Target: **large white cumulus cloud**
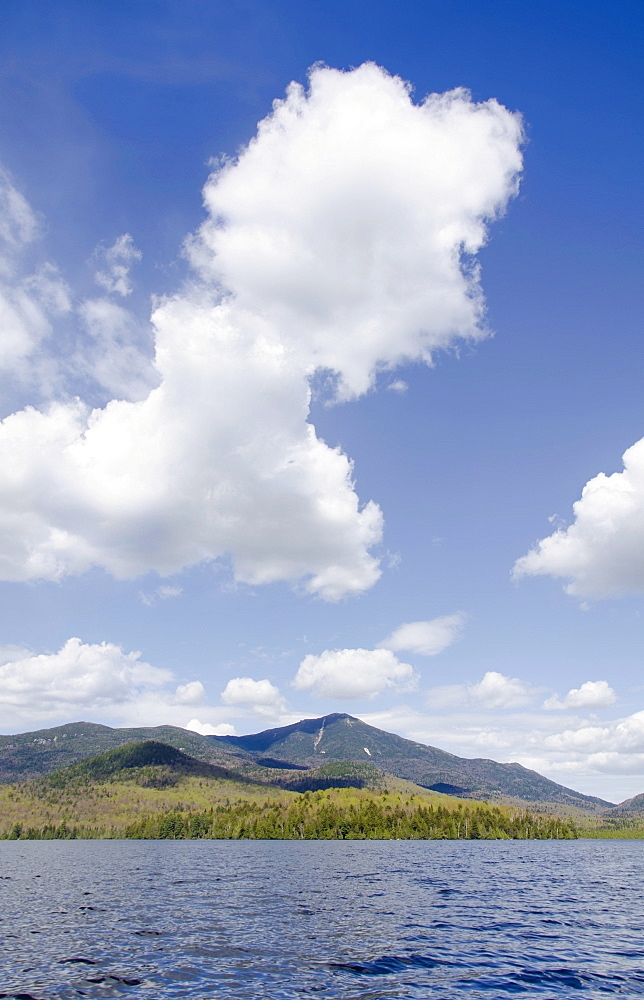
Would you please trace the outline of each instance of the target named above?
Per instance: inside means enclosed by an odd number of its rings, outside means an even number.
[[[483,336],[481,294],[475,269],[460,260],[483,244],[487,226],[515,191],[520,163],[521,121],[492,100],[476,106],[463,90],[413,103],[406,85],[372,64],[346,74],[320,67],[312,71],[310,93],[293,83],[244,152],[215,172],[204,189],[209,218],[189,245],[197,277],[179,294],[158,304],[153,316],[158,384],[140,399],[116,399],[93,411],[80,401],[56,403],[45,411],[29,408],[9,416],[0,426],[0,577],[11,580],[56,579],[97,565],[122,578],[153,570],[166,575],[196,563],[229,555],[236,579],[253,584],[304,579],[308,591],[333,599],[371,587],[380,573],[373,549],[381,538],[382,516],[376,503],[359,503],[348,458],[319,439],[308,419],[311,374],[322,367],[335,374],[340,398],[360,394],[372,385],[376,371],[408,359],[430,360],[434,350]],[[122,365],[102,358],[102,367],[120,373]],[[120,338],[114,338],[110,350],[119,351]]]
[[[644,592],[644,438],[623,453],[624,471],[607,476],[602,472],[585,485],[581,498],[573,505],[575,520],[569,527],[560,529],[540,541],[528,554],[517,560],[514,569],[515,577],[530,575],[550,575],[569,579],[566,589],[569,594],[582,597],[597,598]]]
[[[483,302],[475,270],[461,267],[461,252],[475,253],[486,240],[486,221],[497,216],[515,190],[520,166],[521,121],[493,100],[475,105],[464,89],[429,97],[420,105],[412,103],[408,85],[370,63],[350,73],[320,68],[312,72],[309,93],[293,82],[239,159],[215,172],[204,189],[210,216],[194,245],[194,260],[235,294],[241,305],[272,320],[279,329],[281,339],[309,370],[328,367],[341,377],[340,395],[358,395],[368,389],[377,368],[409,359],[430,360],[433,350],[451,345],[456,338],[480,338]]]

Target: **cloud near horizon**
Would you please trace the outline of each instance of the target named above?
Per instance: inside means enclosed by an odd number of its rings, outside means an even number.
[[[562,718],[560,714],[518,705],[501,715],[494,715],[478,702],[454,702],[438,706],[430,703],[423,713],[415,705],[358,713],[361,719],[371,725],[400,734],[409,739],[441,748],[462,757],[491,759],[503,762],[517,762],[556,781],[589,794],[602,796],[610,801],[618,801],[644,791],[644,710],[625,717],[611,717],[604,709],[601,722],[594,712],[588,717],[570,712]]]
[[[140,333],[122,307],[105,297],[84,302],[81,313],[90,345],[85,373],[116,395],[102,409],[65,397],[39,409],[29,407],[7,416],[0,426],[0,580],[55,580],[99,566],[121,580],[153,571],[166,577],[188,566],[228,558],[235,581],[256,585],[285,580],[330,601],[371,588],[381,573],[375,549],[382,538],[383,517],[377,503],[358,500],[350,458],[321,440],[309,420],[310,378],[319,370],[329,371],[337,400],[356,397],[373,387],[378,372],[412,360],[431,364],[434,352],[486,337],[482,291],[471,256],[486,242],[487,228],[516,192],[521,164],[522,121],[493,100],[477,104],[461,89],[413,104],[407,84],[370,63],[348,73],[316,66],[311,72],[309,91],[293,83],[244,150],[214,171],[203,190],[208,219],[187,244],[195,275],[178,294],[158,302],[151,319],[155,342],[154,387],[139,350]],[[139,253],[126,233],[104,255],[101,281],[106,292],[123,297],[129,293],[129,268]],[[50,329],[44,319],[25,332],[7,313],[14,334],[13,363],[17,364]],[[27,204],[9,191],[16,231],[31,239],[33,227]]]
[[[201,722],[199,719],[194,718],[185,724],[184,728],[200,735],[209,736],[227,736],[236,734],[234,725],[227,723],[223,723],[216,725]]]

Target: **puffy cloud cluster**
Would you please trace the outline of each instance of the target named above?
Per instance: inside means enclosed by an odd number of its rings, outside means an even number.
[[[614,704],[617,699],[615,692],[605,679],[597,681],[586,681],[578,688],[569,690],[567,694],[562,699],[557,695],[552,696],[544,701],[543,705],[544,709],[566,710],[604,708]]]
[[[359,503],[348,458],[319,439],[308,419],[311,374],[328,369],[341,399],[367,391],[378,371],[411,359],[430,362],[434,351],[484,336],[482,295],[471,257],[486,239],[486,228],[516,191],[520,166],[521,122],[494,100],[477,105],[461,89],[414,105],[407,85],[371,64],[347,73],[316,67],[308,91],[294,84],[259,127],[257,136],[238,157],[217,169],[204,188],[209,218],[190,243],[190,255],[200,277],[174,297],[159,304],[153,315],[156,385],[149,390],[148,373],[131,350],[127,316],[104,298],[84,304],[86,330],[104,347],[92,356],[88,372],[119,397],[98,410],[76,401],[13,413],[0,426],[0,577],[7,580],[56,579],[98,565],[121,579],[150,571],[168,575],[186,566],[229,556],[236,579],[251,584],[303,580],[305,589],[330,600],[370,588],[381,573],[373,550],[381,538],[382,516],[376,503]],[[128,268],[138,255],[127,234],[106,253],[100,281],[113,295],[129,293]]]
[[[122,579],[153,569],[164,575],[232,551],[237,579],[256,584],[311,575],[307,588],[331,599],[372,586],[380,572],[368,549],[380,539],[381,513],[374,503],[361,509],[351,481],[351,464],[345,455],[320,441],[305,420],[308,402],[306,382],[277,346],[231,323],[227,306],[201,307],[181,300],[169,302],[156,313],[158,365],[165,374],[162,384],[139,403],[113,401],[103,410],[90,410],[80,402],[54,405],[45,413],[30,408],[7,417],[0,430],[0,535],[0,573],[4,579],[57,578],[98,564]]]
[[[517,560],[513,571],[516,578],[528,575],[550,575],[569,579],[566,589],[569,594],[590,599],[644,592],[644,439],[641,439],[623,454],[624,471],[608,475],[601,473],[586,484],[581,497],[573,506],[575,520],[568,528],[561,528],[542,540],[526,555]]]
[[[399,661],[390,650],[382,649],[369,650],[357,648],[351,649],[326,650],[319,655],[307,655],[302,662],[293,681],[293,686],[299,690],[309,690],[321,697],[340,699],[374,698],[386,690],[408,691],[417,688],[418,676],[410,665]]]
[[[88,644],[77,638],[69,638],[57,652],[39,654],[17,647],[0,647],[0,729],[8,731],[87,718],[111,725],[144,726],[171,724],[184,727],[203,734],[224,735],[234,733],[234,726],[224,720],[231,706],[248,706],[254,696],[259,714],[275,714],[284,708],[283,700],[268,681],[250,681],[246,687],[233,680],[228,686],[223,705],[208,705],[206,691],[201,681],[191,680],[177,684],[173,673],[142,660],[140,652],[127,652],[117,644],[107,642]],[[210,721],[202,722],[194,718],[186,723],[186,716],[197,708]]]
[[[45,261],[33,270],[24,260],[26,252],[37,240],[40,234],[39,220],[24,197],[14,185],[7,171],[0,165],[0,371],[25,379],[28,372],[26,362],[51,333],[53,319],[70,311],[71,305],[68,288],[53,265]]]
[[[384,648],[397,652],[401,650],[427,656],[437,655],[450,645],[461,635],[465,622],[465,615],[461,612],[425,621],[418,621],[404,624],[395,629],[393,633],[378,644],[379,648]]]

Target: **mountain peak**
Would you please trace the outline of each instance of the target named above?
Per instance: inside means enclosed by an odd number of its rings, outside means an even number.
[[[296,765],[314,767],[333,762],[368,762],[386,772],[428,788],[442,790],[447,787],[458,790],[462,796],[497,800],[511,798],[528,802],[541,802],[593,810],[610,804],[600,799],[578,793],[516,763],[508,764],[490,760],[461,758],[432,746],[421,744],[376,728],[346,713],[333,713],[322,717],[301,720],[288,726],[274,728],[250,735],[209,737],[253,756],[257,763],[271,762],[270,766]]]

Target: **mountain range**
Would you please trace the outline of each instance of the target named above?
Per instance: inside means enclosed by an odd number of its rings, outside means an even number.
[[[237,776],[284,787],[319,787],[320,780],[328,786],[334,780],[327,765],[345,762],[373,765],[374,769],[436,791],[465,798],[519,802],[595,813],[614,806],[609,802],[568,788],[516,763],[501,763],[481,758],[469,759],[377,729],[346,713],[336,713],[315,719],[306,719],[289,726],[276,728],[245,736],[203,736],[174,726],[120,729],[84,722],[10,736],[0,736],[0,782],[10,783],[40,776],[126,744],[150,739],[171,746],[201,761],[224,768]]]

